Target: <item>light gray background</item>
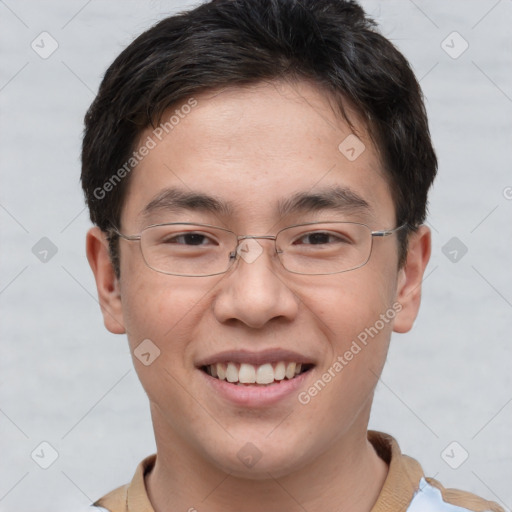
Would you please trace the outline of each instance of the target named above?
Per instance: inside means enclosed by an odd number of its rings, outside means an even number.
[[[0,511],[72,511],[131,479],[138,461],[155,450],[147,401],[134,373],[125,336],[110,335],[103,327],[92,277],[84,253],[84,236],[89,224],[79,183],[82,118],[109,63],[135,36],[167,14],[186,7],[186,2],[167,1],[0,0],[1,31],[0,106],[0,153],[1,171],[0,216],[2,235],[0,287],[1,324]],[[377,389],[371,427],[394,434],[404,452],[420,460],[428,476],[434,476],[448,487],[459,487],[495,500],[510,509],[512,505],[512,391],[510,370],[512,313],[512,181],[510,148],[512,131],[512,0],[449,1],[363,1],[364,7],[380,22],[383,31],[408,57],[424,88],[434,142],[440,161],[439,175],[431,196],[429,221],[434,235],[433,255],[424,284],[423,307],[412,333],[394,336],[386,370]],[[55,463],[44,471],[32,460],[31,453],[44,440],[59,452]],[[48,31],[60,46],[48,59],[42,59],[30,46],[42,31]],[[455,440],[470,456],[458,469],[451,469],[440,455]],[[469,48],[455,60],[440,45],[455,30],[469,43]],[[59,250],[46,264],[38,261],[31,249],[43,237],[48,237]],[[455,236],[469,249],[458,262],[452,262],[441,250]],[[453,36],[446,41],[454,53],[462,48],[463,41]],[[452,461],[461,457],[461,447],[449,452]]]

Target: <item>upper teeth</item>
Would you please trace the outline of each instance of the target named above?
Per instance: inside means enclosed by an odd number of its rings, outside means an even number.
[[[280,381],[285,378],[290,379],[301,372],[302,364],[293,362],[282,362],[272,363],[267,363],[257,366],[246,363],[237,364],[232,362],[211,364],[206,367],[208,374],[221,380],[226,380],[232,383],[246,383],[269,384],[275,381]]]

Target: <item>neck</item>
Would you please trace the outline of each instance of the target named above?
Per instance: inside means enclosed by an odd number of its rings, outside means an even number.
[[[389,467],[376,453],[366,437],[366,428],[359,428],[357,433],[350,431],[311,463],[285,476],[274,478],[270,473],[267,479],[258,480],[235,477],[219,469],[185,448],[183,441],[174,439],[170,442],[157,438],[157,458],[154,469],[146,477],[146,487],[155,512],[172,510],[222,512],[243,510],[247,512],[281,512],[285,510],[292,512],[318,512],[328,510],[359,512],[367,512],[371,510],[381,490]]]

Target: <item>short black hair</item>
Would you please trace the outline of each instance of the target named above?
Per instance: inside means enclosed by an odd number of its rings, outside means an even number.
[[[326,92],[335,102],[341,115],[347,120],[346,108],[349,104],[364,121],[368,131],[377,148],[388,179],[395,208],[397,225],[406,224],[408,228],[401,230],[399,263],[404,263],[407,249],[407,235],[425,220],[428,191],[437,172],[437,159],[432,145],[421,89],[406,59],[391,42],[379,33],[375,23],[354,0],[211,0],[193,9],[165,18],[135,39],[115,60],[106,72],[96,97],[85,116],[81,180],[92,222],[108,233],[112,227],[118,227],[130,170],[137,164],[132,154],[142,130],[159,123],[166,110],[203,92],[227,87],[248,85],[271,80],[308,80]],[[111,258],[119,276],[118,240],[110,237]]]

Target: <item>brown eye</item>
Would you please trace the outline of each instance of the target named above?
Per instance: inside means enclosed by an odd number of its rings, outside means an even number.
[[[303,235],[295,241],[296,244],[317,245],[321,245],[337,243],[350,243],[349,239],[341,233],[325,232],[311,232]]]
[[[172,239],[167,241],[167,243],[176,243],[188,245],[202,245],[208,238],[203,235],[192,233],[189,234],[186,234],[173,237]]]

